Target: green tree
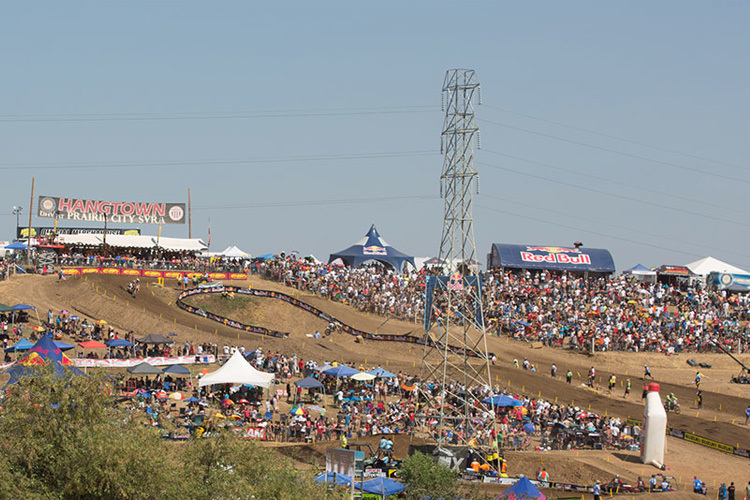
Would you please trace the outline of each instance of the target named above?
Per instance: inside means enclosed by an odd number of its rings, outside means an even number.
[[[432,457],[417,451],[402,462],[400,477],[407,484],[406,495],[407,500],[416,500],[428,497],[436,499],[452,499],[458,494],[458,486],[457,475],[450,469],[442,464],[436,463]]]

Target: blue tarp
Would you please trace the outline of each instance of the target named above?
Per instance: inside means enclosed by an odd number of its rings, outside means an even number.
[[[520,245],[496,243],[492,245],[488,265],[489,269],[496,268],[569,271],[579,272],[615,273],[615,265],[611,253],[606,249],[542,246]]]
[[[531,482],[527,477],[522,477],[502,494],[495,498],[495,500],[546,500],[547,497],[535,486]]]
[[[360,373],[360,371],[347,366],[341,365],[340,366],[334,367],[326,370],[321,373],[331,376],[340,377],[350,377],[356,374]]]
[[[639,263],[635,266],[622,272],[624,274],[648,275],[654,275],[657,273]]]
[[[496,407],[519,406],[523,406],[523,402],[509,396],[502,394],[489,398],[489,397],[482,401],[486,404],[492,404]]]
[[[395,495],[405,490],[404,484],[389,478],[382,477],[378,477],[364,482],[362,484],[356,483],[354,487],[367,493],[383,496]]]
[[[17,343],[12,346],[5,349],[5,352],[11,352],[26,351],[35,345],[22,337]]]
[[[368,374],[375,375],[376,377],[387,378],[395,378],[396,376],[395,374],[388,371],[380,367],[377,368],[369,371]]]
[[[308,377],[301,380],[294,382],[295,386],[302,388],[309,388],[307,389],[316,388],[322,388],[325,386],[321,382],[316,379],[312,377]]]
[[[392,266],[396,271],[401,271],[404,264],[408,261],[415,268],[414,257],[402,253],[386,243],[380,236],[374,224],[373,224],[363,239],[357,243],[343,250],[330,255],[328,263],[332,263],[335,259],[341,259],[346,266],[352,267],[356,267],[368,261],[377,261]]]

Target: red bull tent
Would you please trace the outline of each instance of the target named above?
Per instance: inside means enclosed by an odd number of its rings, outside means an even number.
[[[63,354],[60,348],[56,346],[51,337],[44,335],[28,352],[3,373],[11,375],[8,384],[15,384],[24,376],[33,376],[35,367],[42,365],[51,364],[57,376],[62,376],[67,373],[79,375],[83,374],[79,369],[75,367],[73,361]]]
[[[356,267],[368,261],[376,261],[390,266],[401,272],[404,263],[408,262],[415,267],[414,256],[409,256],[397,250],[384,241],[380,236],[374,224],[373,224],[363,239],[351,246],[339,252],[332,253],[329,258],[329,264],[337,259],[341,259],[346,266],[352,267]]]
[[[537,246],[529,245],[519,245],[494,243],[488,259],[488,269],[498,268],[563,271],[583,273],[595,273],[608,274],[616,272],[612,256],[608,250],[580,247]]]

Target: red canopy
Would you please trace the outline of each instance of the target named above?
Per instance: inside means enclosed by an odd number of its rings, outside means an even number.
[[[107,347],[106,345],[100,342],[93,340],[87,340],[89,341],[82,342],[77,345],[85,349],[106,349]]]

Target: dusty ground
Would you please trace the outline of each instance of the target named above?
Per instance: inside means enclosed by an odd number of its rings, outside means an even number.
[[[750,429],[744,425],[744,409],[750,401],[750,387],[728,383],[739,367],[727,356],[722,354],[682,354],[669,357],[651,353],[600,353],[590,356],[549,348],[532,349],[531,344],[500,338],[489,338],[488,347],[499,356],[498,365],[491,368],[491,377],[496,384],[513,392],[536,395],[610,415],[640,418],[643,410],[640,394],[644,364],[648,364],[662,388],[662,397],[669,391],[675,392],[682,405],[682,415],[669,414],[669,425],[729,444],[750,448]],[[422,348],[399,343],[357,342],[349,335],[339,334],[317,341],[307,336],[326,325],[298,309],[271,299],[258,299],[247,314],[261,326],[290,332],[289,339],[269,339],[239,331],[179,310],[174,303],[179,291],[176,281],[168,281],[163,287],[144,279],[141,294],[134,300],[125,291],[128,278],[92,275],[59,282],[52,276],[16,276],[9,281],[0,283],[0,302],[8,304],[27,303],[37,306],[40,315],[65,309],[94,320],[104,319],[120,332],[133,330],[137,336],[153,333],[177,332],[177,341],[206,342],[278,350],[322,361],[352,361],[370,366],[381,365],[391,370],[418,373],[422,354]],[[617,472],[629,479],[652,474],[652,470],[635,462],[632,456],[623,452],[582,451],[578,452],[528,452],[509,455],[512,473],[534,474],[543,460],[553,479],[573,482],[607,478]],[[686,483],[697,473],[708,483],[714,495],[713,483],[734,481],[739,487],[747,483],[750,461],[674,439],[669,439],[667,459],[671,474]],[[282,291],[293,295],[364,331],[420,335],[420,325],[356,312],[347,306],[252,277],[249,281],[231,284]],[[713,364],[713,369],[703,369],[704,408],[699,412],[695,406],[694,369],[685,363],[690,357]],[[592,364],[596,367],[603,389],[594,390],[583,386],[587,370]],[[512,360],[526,357],[538,368],[536,373],[512,368]],[[614,394],[606,394],[606,380],[613,372],[619,381]],[[632,381],[631,396],[624,400],[622,384],[627,377]],[[574,373],[573,384],[567,385],[561,377],[570,366]],[[558,379],[552,379],[548,371],[553,361],[558,367]],[[741,355],[740,360],[750,365],[750,355]],[[567,496],[551,492],[550,498]]]

